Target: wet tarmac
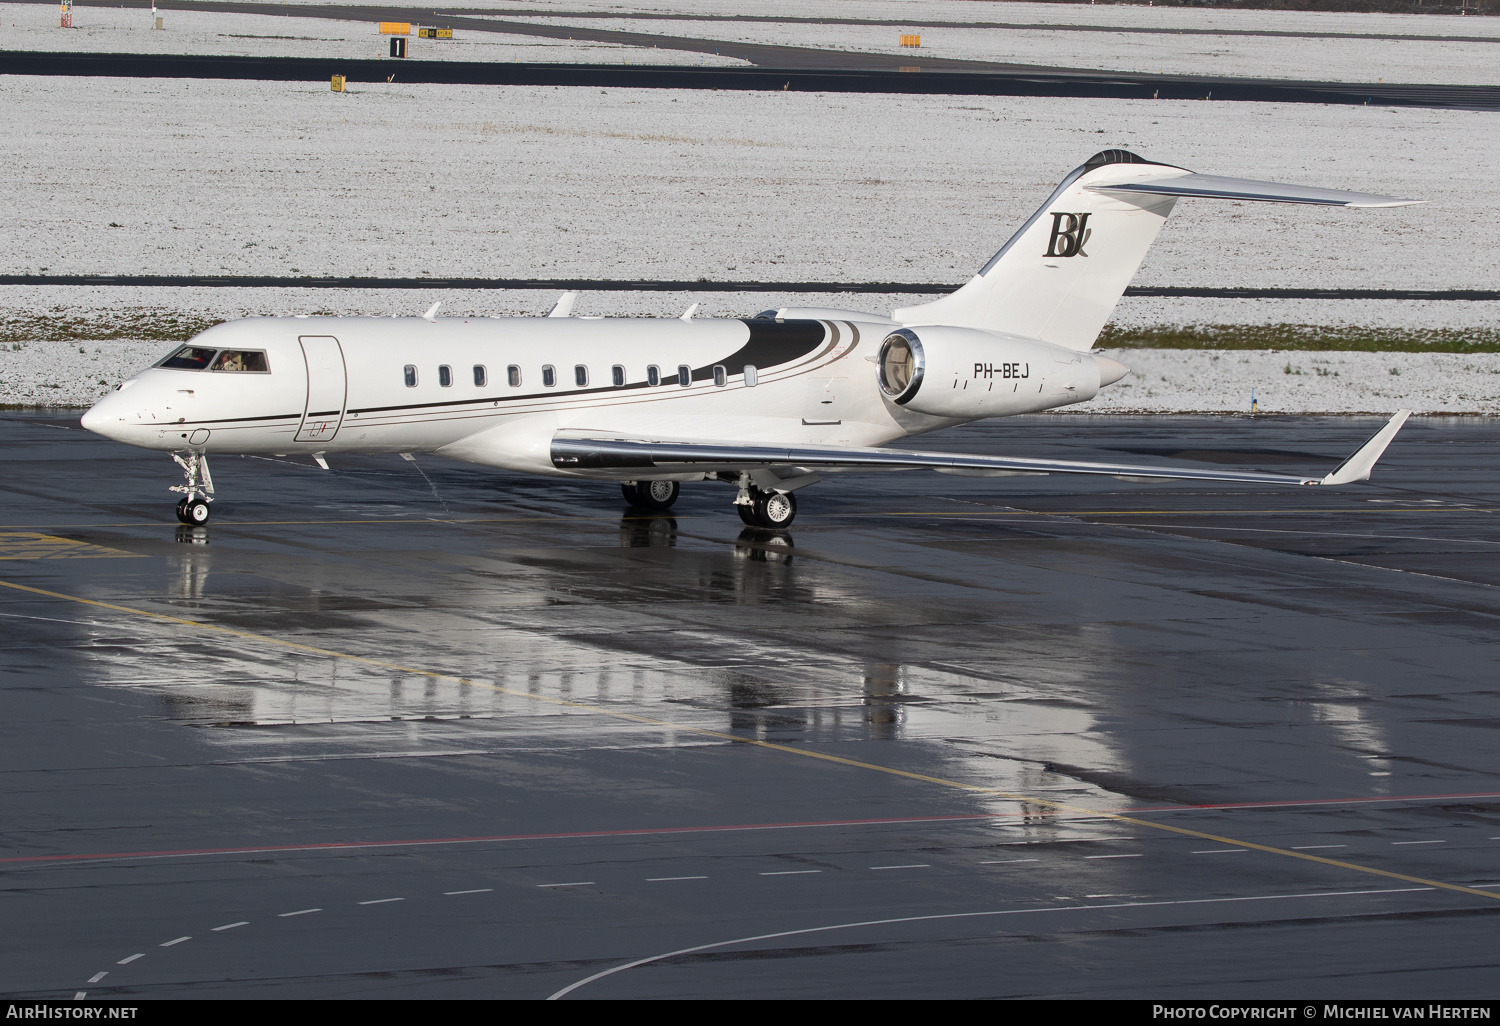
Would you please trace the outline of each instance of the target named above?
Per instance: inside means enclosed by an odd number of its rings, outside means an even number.
[[[1493,997],[1500,936],[1500,526],[1500,423],[1422,419],[1403,430],[1368,486],[1292,491],[1036,478],[973,480],[916,472],[841,477],[802,492],[799,521],[786,537],[745,531],[722,485],[687,485],[671,519],[631,517],[610,485],[526,479],[433,459],[337,459],[329,473],[296,461],[217,458],[215,521],[193,530],[172,519],[170,460],[88,436],[72,416],[9,414],[0,419],[0,688],[0,993],[12,997],[1135,997]],[[1167,458],[1281,470],[1330,468],[1375,429],[1369,419],[1040,416],[973,426],[923,440],[922,447],[1071,457]]]

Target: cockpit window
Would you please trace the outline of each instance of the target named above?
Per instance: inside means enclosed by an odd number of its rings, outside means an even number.
[[[209,366],[213,361],[216,350],[212,348],[205,348],[188,345],[184,345],[159,363],[159,367],[176,369],[201,370]]]
[[[212,361],[212,369],[216,371],[239,372],[251,372],[268,373],[269,368],[265,351],[246,351],[224,350]]]

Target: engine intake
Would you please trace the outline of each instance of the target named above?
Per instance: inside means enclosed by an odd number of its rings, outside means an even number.
[[[1094,398],[1101,386],[1121,377],[1125,369],[1114,361],[1024,337],[963,327],[926,326],[896,329],[885,337],[876,360],[880,389],[890,402],[913,412],[949,418],[968,419],[1041,411]]]

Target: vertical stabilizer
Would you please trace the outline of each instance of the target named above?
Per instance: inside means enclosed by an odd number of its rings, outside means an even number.
[[[936,324],[972,327],[1027,336],[1075,350],[1090,350],[1176,201],[1176,196],[1151,193],[1111,193],[1096,191],[1100,186],[1191,175],[1186,169],[1154,163],[1126,150],[1101,151],[1066,177],[1053,194],[973,279],[954,293],[928,304],[895,310],[892,318],[906,325]]]

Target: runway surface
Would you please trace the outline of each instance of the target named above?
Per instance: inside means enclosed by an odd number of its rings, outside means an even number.
[[[0,851],[0,991],[9,997],[994,997],[1492,997],[1500,911],[1500,751],[1496,747],[1500,424],[1426,419],[1405,429],[1367,487],[1286,491],[1030,478],[979,481],[919,473],[841,477],[801,493],[801,517],[787,537],[743,531],[725,486],[687,485],[671,519],[629,516],[610,485],[521,478],[429,458],[340,458],[329,473],[295,460],[215,459],[216,519],[199,530],[172,521],[169,459],[88,436],[70,414],[4,414],[0,590],[4,843]],[[923,440],[924,447],[1308,469],[1330,467],[1374,429],[1365,419],[1042,416],[974,426]]]
[[[960,284],[936,283],[867,282],[683,281],[651,279],[560,279],[421,278],[163,275],[46,275],[0,274],[0,286],[65,286],[426,289],[551,290],[701,292],[845,293],[858,294],[946,294],[960,288]],[[1500,290],[1456,289],[1349,289],[1132,286],[1123,290],[1126,297],[1263,298],[1286,299],[1370,299],[1444,301],[1490,301],[1500,299]]]

